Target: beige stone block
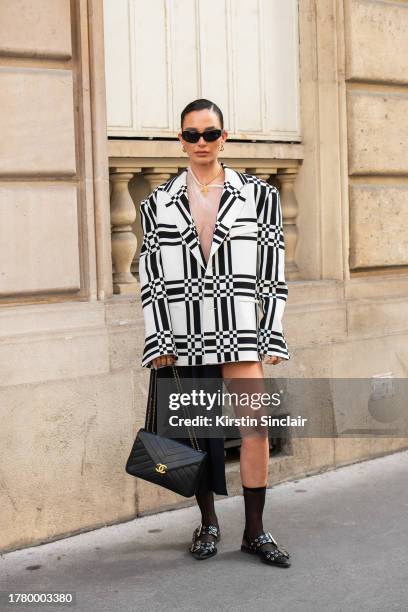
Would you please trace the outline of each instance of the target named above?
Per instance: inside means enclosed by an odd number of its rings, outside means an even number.
[[[30,336],[34,334],[44,334],[66,333],[83,329],[84,331],[93,329],[97,331],[103,329],[105,325],[105,310],[103,302],[99,301],[93,302],[74,302],[68,302],[44,304],[19,305],[0,309],[0,341],[4,341],[9,337],[20,336],[21,338]]]
[[[279,483],[295,478],[301,474],[307,473],[307,461],[303,462],[296,462],[295,458],[292,453],[290,454],[284,454],[276,455],[270,460],[268,480],[268,487],[270,488]],[[240,492],[242,494],[242,487]]]
[[[352,186],[350,190],[350,249],[349,254],[350,268],[387,266],[408,264],[408,208],[406,204],[408,197],[408,185],[360,185]]]
[[[51,334],[33,334],[29,336],[13,337],[3,340],[0,346],[0,386],[16,385],[55,380],[72,377],[89,376],[109,372],[109,362],[108,341],[105,329],[97,330],[87,330],[83,328],[74,330]]]
[[[65,0],[12,0],[2,0],[0,4],[0,55],[27,56],[57,58],[67,59],[71,57],[71,34],[70,1]]]
[[[408,447],[408,440],[407,436],[399,437],[394,437],[389,439],[388,453],[389,452],[399,452],[399,451]]]
[[[400,437],[395,436],[391,437],[379,436],[377,437],[370,438],[370,455],[374,457],[374,456],[378,456],[390,454],[395,452],[399,452],[404,449],[408,448],[408,436]]]
[[[336,280],[297,280],[288,282],[288,296],[286,308],[294,305],[303,304],[335,302],[339,302],[343,296],[343,282]]]
[[[334,457],[335,465],[339,466],[348,464],[366,459],[370,456],[370,437],[339,437],[334,440]]]
[[[150,378],[150,371],[146,368],[132,367],[133,379],[133,384],[135,401],[134,406],[135,419],[139,427],[142,427],[144,422],[146,411]]]
[[[121,328],[109,329],[110,361],[112,370],[120,369],[124,367],[139,367],[143,350],[143,328],[137,328],[134,326],[124,326]]]
[[[115,295],[115,296],[105,301],[106,319],[108,326],[118,326],[130,324],[135,324],[143,320],[140,297]]]
[[[22,547],[108,524],[130,519],[136,515],[135,500],[135,480],[125,472],[124,467],[133,439],[133,400],[129,371],[114,374],[90,377],[80,376],[68,380],[7,387],[0,390],[0,403],[3,417],[0,433],[1,492],[0,537],[0,551]]]
[[[291,442],[292,452],[292,461],[291,470],[292,474],[285,474],[286,477],[279,480],[285,480],[296,476],[310,474],[332,468],[334,464],[333,441],[333,437],[316,437],[312,438],[302,437],[294,437]]]
[[[364,316],[370,314],[366,312],[360,312],[359,318],[350,315],[350,325],[353,326],[350,332],[349,342],[339,343],[333,346],[331,359],[333,375],[339,378],[358,378],[362,377],[369,378],[373,376],[390,372],[395,377],[404,378],[408,377],[408,333],[381,334],[382,330],[378,330],[374,323],[374,319],[371,320],[372,325],[368,324],[364,329],[360,331],[360,326],[364,325]],[[373,337],[364,337],[364,333],[371,332]],[[354,331],[353,336],[350,334]]]
[[[76,172],[74,117],[74,101],[72,72],[68,70],[0,67],[0,130],[2,141],[0,149],[0,175],[72,175]]]
[[[404,273],[396,275],[391,275],[386,273],[373,276],[352,278],[345,281],[344,293],[346,299],[376,298],[408,296],[408,275]]]
[[[395,437],[369,437],[357,438],[337,438],[335,441],[335,460],[336,466],[347,465],[359,461],[365,460],[399,451],[408,448],[408,438],[404,437],[400,438]]]
[[[106,319],[108,326],[110,348],[111,368],[114,369],[125,367],[140,367],[144,344],[144,323],[140,297],[127,297],[119,295],[107,302],[106,307]],[[140,368],[140,372],[145,368]],[[144,371],[142,374],[147,375]]]
[[[281,362],[275,366],[264,365],[265,376],[273,377],[292,378],[328,378],[333,376],[333,347],[337,345],[329,342],[320,344],[316,343],[308,346],[298,346],[293,344],[291,348],[291,359]]]
[[[181,507],[185,505],[191,505],[191,499],[189,504],[188,499],[162,487],[159,486],[141,479],[136,479],[137,481],[136,487],[138,515],[143,515],[177,507]]]
[[[347,43],[346,48],[346,79],[352,79],[408,83],[408,6],[405,2],[401,3],[383,2],[368,2],[364,0],[347,0],[345,4],[346,10],[346,17],[345,26]]]
[[[398,332],[408,332],[408,298],[396,298],[391,300],[380,301],[366,300],[350,301],[347,306],[349,335],[354,337],[370,335],[378,335],[382,334],[386,336]],[[392,337],[388,338],[392,341]]]
[[[408,137],[408,95],[396,93],[384,93],[369,91],[353,90],[348,92],[348,137],[349,171],[350,175],[361,174],[406,174],[408,170],[408,157],[406,153]]]
[[[40,184],[23,182],[20,184],[0,183],[0,259],[2,263],[0,279],[0,295],[6,296],[30,293],[76,291],[80,288],[79,238],[77,212],[77,191],[75,185]]]
[[[347,326],[346,323],[346,315],[344,306],[338,303],[303,304],[296,306],[285,312],[284,327],[285,336],[289,346],[306,347],[318,344],[323,344],[338,341],[345,338]],[[299,321],[302,321],[302,325],[299,325]]]
[[[109,344],[104,318],[104,306],[101,302],[87,303],[44,304],[12,307],[0,309],[0,386],[5,386],[50,381],[67,378],[92,376],[109,372]]]

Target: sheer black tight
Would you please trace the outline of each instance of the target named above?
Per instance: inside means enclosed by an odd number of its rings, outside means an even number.
[[[212,490],[201,492],[196,493],[196,499],[201,512],[202,524],[207,526],[211,524],[212,525],[219,526],[214,504],[214,494]],[[215,541],[215,537],[209,534],[203,534],[201,537],[202,541]]]
[[[265,503],[266,491],[266,487],[256,487],[252,488],[243,486],[243,490],[245,509],[245,531],[243,539],[243,543],[247,543],[245,535],[251,540],[255,539],[259,535],[264,531],[263,522],[263,514]],[[267,543],[261,546],[261,550],[273,550],[274,546],[270,543]]]
[[[256,487],[252,488],[243,486],[245,513],[245,533],[243,539],[243,543],[245,543],[245,535],[252,540],[264,531],[263,522],[263,513],[265,504],[266,492],[266,487]],[[207,491],[196,493],[196,499],[201,512],[201,518],[203,525],[211,525],[219,526],[214,503],[214,494],[212,490]],[[207,534],[202,534],[202,541],[215,541],[214,536]],[[275,547],[270,543],[266,543],[260,547],[264,550],[271,550]]]

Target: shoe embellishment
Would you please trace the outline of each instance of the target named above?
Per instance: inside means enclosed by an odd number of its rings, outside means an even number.
[[[193,553],[196,559],[203,559],[215,555],[217,551],[216,543],[220,538],[220,533],[219,528],[213,525],[206,526],[201,524],[193,533],[192,543],[189,549],[191,553]],[[216,541],[201,541],[200,537],[205,534],[206,535],[211,535],[216,538]]]

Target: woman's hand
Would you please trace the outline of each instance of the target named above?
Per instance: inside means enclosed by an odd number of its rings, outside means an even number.
[[[277,365],[278,364],[282,361],[282,358],[278,356],[270,356],[263,354],[262,357],[265,364]]]
[[[174,364],[177,358],[173,355],[167,355],[163,356],[160,356],[152,360],[152,367],[155,369],[162,367],[170,366]]]

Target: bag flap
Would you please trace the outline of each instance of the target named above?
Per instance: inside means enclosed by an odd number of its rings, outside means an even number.
[[[161,463],[166,465],[168,470],[182,467],[201,462],[206,455],[204,451],[198,451],[189,446],[178,441],[156,435],[146,431],[139,431],[138,437],[144,446],[153,463],[156,464]]]

